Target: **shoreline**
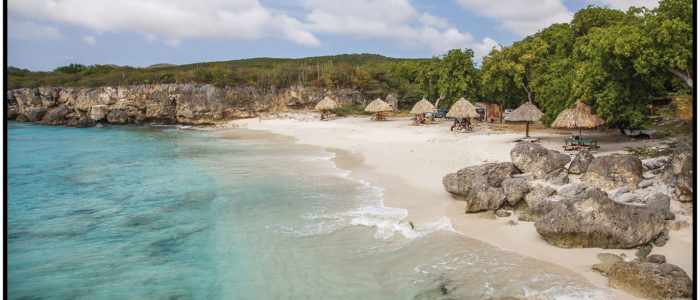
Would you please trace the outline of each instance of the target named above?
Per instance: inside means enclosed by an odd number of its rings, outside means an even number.
[[[446,216],[450,219],[455,230],[467,236],[516,253],[560,266],[578,275],[597,287],[608,291],[614,299],[640,299],[620,290],[609,288],[607,277],[591,269],[592,264],[600,263],[596,256],[600,252],[619,254],[624,253],[628,259],[634,258],[635,249],[612,249],[588,248],[568,249],[552,246],[542,239],[530,222],[520,222],[516,225],[506,225],[509,220],[518,220],[514,215],[506,218],[488,219],[478,214],[464,214],[464,202],[455,199],[444,190],[441,181],[444,175],[467,166],[490,162],[510,161],[509,152],[523,133],[517,132],[492,130],[489,124],[480,123],[472,133],[449,133],[448,120],[425,126],[411,126],[409,118],[392,118],[388,121],[374,122],[362,117],[349,117],[327,122],[318,121],[314,118],[300,121],[292,119],[282,120],[243,119],[230,122],[228,127],[243,127],[249,129],[266,131],[295,138],[297,143],[318,146],[336,154],[333,160],[337,167],[349,171],[352,178],[359,179],[384,189],[384,206],[407,209],[408,215],[405,220],[417,224],[433,223]],[[681,267],[693,278],[692,250],[693,236],[692,226],[678,231],[670,231],[671,238],[665,247],[654,247],[653,253],[664,254],[669,262]],[[561,133],[543,130],[532,133],[546,148],[559,151],[555,148],[562,137]],[[595,155],[598,156],[620,151],[628,143],[622,142]],[[653,140],[641,142],[648,144],[659,144]],[[636,141],[630,144],[640,144]]]

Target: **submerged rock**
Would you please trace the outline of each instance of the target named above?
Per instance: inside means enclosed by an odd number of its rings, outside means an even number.
[[[563,168],[569,163],[571,159],[568,155],[557,152],[558,151],[549,150],[539,144],[531,143],[519,143],[511,150],[510,154],[512,162],[520,171],[533,173],[534,177],[539,179],[544,177],[548,174],[555,170]]]
[[[545,215],[535,221],[535,227],[538,233],[553,245],[566,248],[589,247],[614,248],[632,248],[649,243],[658,236],[665,227],[665,221],[662,215],[658,213],[657,209],[618,203],[608,198],[606,193],[596,188],[590,188],[571,199],[562,200]]]

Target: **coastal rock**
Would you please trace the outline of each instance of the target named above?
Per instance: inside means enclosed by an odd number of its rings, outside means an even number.
[[[653,181],[651,180],[644,180],[640,182],[637,187],[640,189],[643,189],[649,187],[653,185]]]
[[[528,207],[527,205],[523,205],[523,207],[517,211],[518,219],[519,221],[523,221],[532,222],[536,221],[550,212],[556,207],[562,204],[563,201],[559,200],[559,201],[549,198],[539,202],[532,207]]]
[[[518,174],[514,174],[513,173],[512,178],[522,179],[526,181],[532,181],[535,179],[533,174],[531,173],[522,173]]]
[[[262,89],[251,86],[243,87],[226,87],[222,88],[199,84],[149,84],[116,87],[44,88],[24,88],[7,91],[6,98],[7,118],[22,121],[39,122],[44,115],[36,116],[35,109],[50,109],[62,103],[72,116],[65,118],[68,125],[77,125],[79,120],[86,116],[98,122],[106,118],[108,122],[116,124],[215,124],[239,118],[254,117],[264,113],[275,113],[284,111],[309,109],[326,96],[330,96],[342,104],[351,103],[364,103],[365,97],[360,91],[349,89],[330,89],[295,85],[281,89],[274,88]]]
[[[502,185],[504,193],[505,193],[507,202],[512,206],[516,205],[519,201],[523,199],[526,194],[530,191],[530,185],[524,179],[518,178],[508,178],[502,181]]]
[[[692,141],[686,141],[677,146],[668,163],[664,169],[662,175],[666,182],[676,187],[675,196],[679,201],[686,202],[692,201],[693,187],[693,173],[694,169],[693,160],[693,148]]]
[[[591,162],[595,157],[587,150],[582,150],[575,156],[570,165],[568,169],[568,174],[580,174],[585,173],[588,167]]]
[[[511,150],[510,154],[512,162],[520,171],[533,173],[534,177],[539,179],[544,177],[551,172],[557,169],[563,168],[570,162],[570,158],[568,155],[557,152],[558,151],[548,150],[539,144],[531,143],[519,143]]]
[[[80,128],[83,127],[91,127],[95,126],[96,122],[90,118],[86,116],[78,120],[75,126]]]
[[[659,213],[667,220],[674,220],[675,216],[670,210],[670,197],[662,193],[654,193],[644,197],[643,202],[649,207],[657,209]]]
[[[109,111],[109,107],[106,105],[96,105],[92,106],[91,111],[90,118],[96,121],[100,121],[106,117]]]
[[[615,263],[625,260],[623,258],[617,255],[610,253],[600,253],[596,255],[598,256],[597,257],[601,262],[600,264],[596,264],[592,266],[592,269],[596,271],[603,272],[601,273],[607,274]]]
[[[511,214],[512,213],[505,210],[501,209],[495,211],[495,215],[499,217],[509,217]]]
[[[655,239],[665,227],[665,219],[652,208],[621,204],[611,200],[606,193],[596,188],[590,188],[571,199],[563,200],[548,213],[537,220],[534,225],[538,233],[553,245],[566,248],[589,247],[614,248],[632,248],[646,244]]]
[[[558,190],[558,194],[569,195],[575,195],[580,193],[584,191],[587,187],[585,184],[581,183],[571,183],[562,187]]]
[[[669,156],[663,156],[659,157],[642,160],[643,167],[649,171],[653,171],[658,170],[664,168],[667,164],[670,158]]]
[[[454,173],[447,174],[443,179],[443,184],[446,191],[468,202],[466,212],[476,212],[484,210],[494,210],[499,208],[505,201],[506,197],[500,184],[512,175],[519,172],[512,163],[488,163],[464,168]]]
[[[50,125],[62,125],[66,123],[65,119],[69,112],[69,111],[64,105],[60,105],[50,111],[43,117],[41,122]]]
[[[561,170],[558,174],[551,179],[550,182],[551,183],[554,185],[560,186],[568,183],[569,181],[568,174],[565,170]]]
[[[46,107],[39,107],[35,108],[32,108],[24,112],[22,115],[26,121],[27,122],[37,122],[41,121],[43,117],[44,117],[48,110]]]
[[[642,167],[641,160],[635,156],[629,155],[610,155],[594,158],[591,162],[583,176],[583,180],[588,184],[592,186],[607,189],[614,189],[626,186],[636,190],[638,184],[642,179]]]
[[[665,256],[662,260],[658,255],[645,261],[641,259],[628,262],[626,261],[620,261],[613,264],[607,269],[607,275],[609,279],[609,285],[614,288],[621,289],[633,295],[640,297],[654,299],[664,299],[687,298],[692,297],[693,285],[692,281],[685,271],[676,265],[665,263],[656,263],[659,261],[665,261]]]
[[[638,251],[635,252],[635,256],[642,258],[647,257],[651,252],[653,248],[652,243],[644,245],[640,247],[639,247]]]
[[[537,185],[524,197],[525,201],[530,208],[534,207],[536,204],[544,200],[548,197],[556,194],[556,190],[548,186]]]
[[[665,246],[666,243],[669,239],[670,238],[667,230],[665,228],[653,242],[654,246],[661,247]]]

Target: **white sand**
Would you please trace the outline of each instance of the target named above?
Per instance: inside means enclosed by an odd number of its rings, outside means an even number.
[[[470,133],[450,133],[451,120],[442,120],[436,124],[413,126],[409,118],[390,118],[386,121],[371,121],[369,117],[340,118],[332,121],[319,121],[312,115],[291,115],[299,119],[250,119],[234,121],[228,125],[257,130],[263,130],[296,138],[299,143],[320,146],[336,153],[336,165],[351,172],[350,176],[364,180],[385,189],[385,205],[407,209],[409,214],[407,219],[415,224],[434,222],[447,215],[457,230],[469,236],[518,253],[565,267],[581,275],[598,287],[608,288],[607,278],[591,269],[592,265],[598,263],[596,256],[599,252],[625,253],[628,259],[633,259],[635,250],[606,250],[597,248],[575,249],[563,249],[550,245],[539,236],[531,222],[520,222],[514,226],[505,224],[511,218],[485,219],[473,214],[464,214],[465,203],[452,198],[443,188],[442,181],[443,176],[464,167],[489,162],[510,162],[510,151],[515,145],[514,141],[524,136],[524,125],[513,126],[480,124]],[[693,236],[691,226],[682,230],[671,232],[671,238],[665,247],[654,247],[653,253],[665,254],[668,262],[680,266],[692,279]],[[623,146],[654,146],[658,144],[655,140],[632,141],[617,134],[594,133],[583,131],[584,136],[595,136],[602,147],[596,156],[623,151]],[[540,139],[539,143],[547,148],[560,151],[565,137],[574,132],[564,132],[535,126],[531,136]],[[637,299],[618,290],[611,290],[616,299]],[[678,217],[688,220],[692,225],[692,218],[689,214]]]

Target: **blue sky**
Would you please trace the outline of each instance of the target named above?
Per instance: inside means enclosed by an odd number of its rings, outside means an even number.
[[[420,58],[444,54],[448,49],[469,48],[475,50],[477,61],[493,47],[499,45],[507,46],[554,23],[569,22],[574,12],[591,4],[627,11],[630,6],[656,7],[656,0],[364,0],[340,1],[318,0],[14,0],[8,0],[7,39],[8,65],[38,71],[48,71],[69,63],[126,65],[142,67],[158,63],[182,64],[259,57],[279,57],[292,58],[349,53],[373,53],[394,57]]]

